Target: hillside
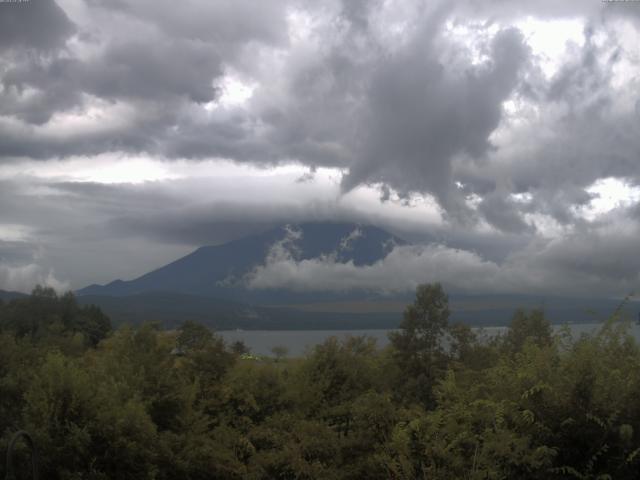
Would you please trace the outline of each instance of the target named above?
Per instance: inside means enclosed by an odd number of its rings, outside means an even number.
[[[105,285],[91,285],[76,291],[79,296],[90,295],[124,296],[152,292],[169,292],[211,297],[242,302],[266,304],[348,298],[348,295],[333,294],[329,295],[296,293],[280,290],[259,291],[246,289],[242,281],[243,276],[266,261],[269,250],[279,242],[283,242],[291,231],[299,232],[299,237],[295,242],[295,253],[298,260],[317,258],[323,255],[335,254],[340,262],[352,261],[356,265],[371,265],[386,255],[393,244],[406,244],[403,240],[377,227],[340,223],[306,223],[287,227],[281,227],[216,246],[203,246],[186,256],[129,281],[117,280]]]
[[[117,323],[138,324],[146,320],[157,321],[172,328],[187,320],[198,321],[217,329],[323,329],[396,328],[406,303],[410,300],[412,292],[391,297],[365,291],[323,292],[295,292],[284,289],[248,289],[242,280],[244,275],[266,262],[270,251],[283,244],[296,231],[295,239],[288,245],[297,260],[312,259],[331,254],[340,262],[352,262],[357,265],[369,265],[384,258],[394,244],[407,244],[403,240],[377,227],[340,223],[306,223],[301,225],[283,226],[217,246],[204,246],[185,256],[130,281],[116,280],[106,285],[93,285],[77,291],[81,304],[97,304]],[[619,304],[618,300],[593,298],[581,299],[524,295],[464,295],[454,291],[450,293],[452,320],[478,326],[506,325],[517,308],[543,308],[553,323],[582,323],[599,321],[611,314]],[[627,316],[637,318],[638,303],[629,303],[625,309]]]
[[[379,300],[352,302],[324,302],[301,304],[286,304],[274,306],[249,304],[201,296],[167,292],[150,292],[126,296],[86,295],[77,298],[82,305],[97,304],[112,320],[116,325],[127,324],[138,325],[146,321],[157,321],[167,328],[176,328],[185,321],[199,322],[217,330],[239,329],[270,330],[309,330],[388,329],[397,327],[408,302],[400,300],[389,301]],[[597,299],[547,298],[503,295],[477,296],[450,295],[451,320],[474,326],[503,326],[509,323],[516,309],[544,308],[546,315],[553,324],[598,322],[608,317],[621,304],[617,300]],[[639,302],[628,302],[622,310],[626,318],[635,319],[640,308]]]
[[[166,328],[176,328],[186,321],[192,321],[204,324],[216,330],[240,329],[285,330],[360,329],[396,328],[400,320],[401,314],[394,312],[360,313],[346,312],[308,312],[293,308],[278,308],[263,306],[257,306],[207,297],[167,292],[151,292],[125,296],[85,295],[77,298],[81,305],[93,304],[99,306],[111,319],[115,325],[126,324],[139,325],[147,321],[157,321]]]
[[[11,300],[17,298],[22,298],[27,297],[27,295],[23,293],[11,291],[0,290],[0,300],[6,301]]]

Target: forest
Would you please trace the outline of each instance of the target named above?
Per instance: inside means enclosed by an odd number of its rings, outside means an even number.
[[[20,429],[29,432],[38,448],[40,478],[53,480],[162,479],[636,479],[640,477],[640,350],[619,310],[613,313],[596,333],[573,339],[568,328],[553,329],[541,310],[517,310],[505,334],[489,338],[462,324],[450,324],[448,298],[440,283],[419,286],[387,348],[379,347],[368,337],[331,338],[298,358],[288,358],[284,350],[269,358],[252,355],[242,343],[226,344],[220,336],[198,323],[186,322],[171,332],[153,323],[115,328],[98,307],[80,306],[72,293],[60,295],[48,288],[37,287],[29,297],[0,302],[0,451],[3,455],[13,434]],[[14,462],[18,478],[29,478],[29,449],[19,443]],[[0,479],[6,473],[0,464]]]

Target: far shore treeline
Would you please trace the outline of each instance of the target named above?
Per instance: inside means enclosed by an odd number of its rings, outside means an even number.
[[[255,357],[241,342],[230,344],[202,324],[187,322],[169,332],[152,323],[113,329],[110,319],[96,306],[80,305],[72,293],[58,295],[49,288],[37,287],[30,296],[0,302],[0,453],[3,457],[13,433],[23,429],[31,434],[39,451],[40,478],[53,480],[172,479],[636,479],[640,477],[640,348],[617,310],[597,332],[574,340],[566,329],[554,333],[542,310],[517,310],[506,333],[482,342],[468,325],[450,323],[448,297],[439,284],[420,285],[397,331],[390,333],[390,345],[381,349],[369,337],[330,338],[301,357],[289,358],[285,349],[275,350],[272,358]],[[15,453],[15,464],[23,478],[28,478],[28,450],[22,446]],[[6,474],[1,464],[0,479]]]

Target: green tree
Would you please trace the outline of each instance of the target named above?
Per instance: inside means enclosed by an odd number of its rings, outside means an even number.
[[[432,407],[433,401],[432,389],[436,380],[442,373],[446,365],[446,357],[443,350],[442,341],[447,329],[449,314],[448,297],[439,283],[418,286],[414,303],[405,309],[399,332],[390,332],[389,336],[396,360],[405,378],[402,379],[405,386],[401,389],[412,398]]]
[[[250,353],[250,349],[243,340],[236,340],[231,344],[230,348],[233,353],[238,356],[242,356],[241,355]]]
[[[281,361],[283,359],[288,355],[289,351],[288,347],[282,346],[274,346],[271,350],[272,354],[275,356],[277,362]]]
[[[506,335],[504,341],[506,347],[513,352],[521,351],[526,341],[530,341],[539,346],[547,346],[551,344],[553,331],[550,322],[545,318],[544,311],[540,309],[535,309],[531,311],[526,311],[522,309],[518,309],[513,316]]]
[[[36,286],[30,297],[11,300],[0,312],[0,330],[9,331],[19,338],[28,338],[34,341],[39,341],[48,339],[59,346],[70,346],[69,340],[77,335],[78,343],[82,346],[94,347],[111,332],[111,320],[95,305],[79,306],[73,292],[68,292],[60,296],[53,289],[48,287]]]
[[[94,305],[88,305],[78,309],[77,316],[74,320],[72,329],[79,331],[85,336],[89,346],[95,347],[108,336],[112,329],[109,317],[102,312],[100,308]]]
[[[210,344],[213,339],[213,334],[210,329],[203,325],[192,321],[185,321],[179,330],[179,335],[176,340],[176,347],[184,352],[200,350]]]

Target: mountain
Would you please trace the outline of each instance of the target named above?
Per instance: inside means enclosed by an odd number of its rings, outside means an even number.
[[[130,281],[116,280],[106,285],[92,285],[76,291],[77,295],[124,296],[155,292],[168,292],[211,297],[242,302],[268,304],[302,301],[335,299],[336,295],[302,294],[280,290],[258,291],[245,289],[241,278],[255,267],[264,264],[271,249],[290,240],[290,247],[297,260],[311,259],[333,254],[341,262],[353,261],[355,265],[370,265],[385,257],[394,244],[407,244],[403,240],[377,227],[342,223],[305,223],[297,225],[278,227],[259,234],[232,241],[222,245],[201,247],[188,255]]]
[[[295,304],[284,306],[251,305],[208,297],[168,292],[154,292],[122,296],[85,295],[77,298],[80,304],[96,304],[109,316],[115,325],[126,323],[135,325],[147,321],[158,321],[166,328],[174,328],[189,320],[207,325],[217,330],[241,329],[278,330],[355,330],[359,329],[396,328],[402,317],[402,311],[412,300],[381,300]],[[475,326],[507,326],[517,308],[543,308],[548,319],[554,324],[602,322],[620,307],[623,318],[634,320],[640,307],[639,302],[627,302],[622,308],[619,300],[605,299],[583,299],[552,297],[548,298],[520,295],[469,295],[451,294],[450,299],[451,323],[460,322]]]
[[[92,285],[77,291],[79,303],[99,305],[117,323],[139,323],[145,321],[159,321],[167,327],[174,327],[186,320],[197,321],[218,329],[330,329],[395,328],[399,323],[405,306],[413,300],[413,292],[391,298],[377,296],[369,292],[295,292],[283,289],[247,289],[242,279],[246,274],[267,261],[270,254],[285,251],[298,260],[313,259],[329,254],[339,262],[353,261],[357,265],[370,265],[385,257],[394,245],[402,245],[407,243],[380,228],[344,223],[305,223],[299,225],[283,226],[217,246],[204,246],[175,261],[129,281],[117,280],[105,285]],[[542,308],[553,323],[584,323],[602,320],[611,314],[619,304],[617,300],[590,298],[580,299],[523,295],[464,295],[450,291],[451,322],[459,321],[476,326],[507,325],[517,308]],[[624,310],[635,321],[640,304],[630,301]]]
[[[4,301],[8,301],[14,299],[27,297],[29,295],[27,295],[23,293],[11,291],[0,290],[0,300]]]

